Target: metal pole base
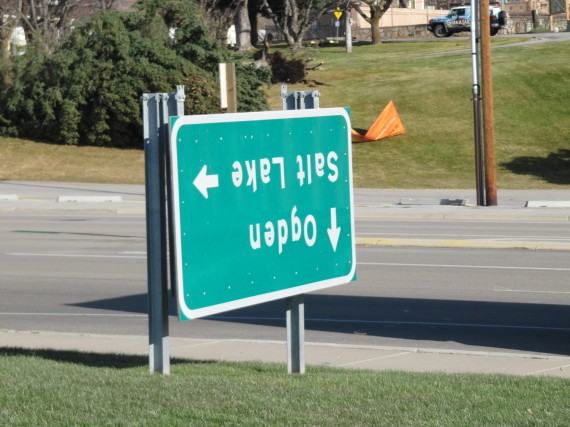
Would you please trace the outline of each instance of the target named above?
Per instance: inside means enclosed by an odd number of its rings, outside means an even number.
[[[287,333],[288,373],[292,374],[296,373],[301,374],[305,374],[304,345],[304,295],[299,295],[287,298],[287,310],[286,315]]]

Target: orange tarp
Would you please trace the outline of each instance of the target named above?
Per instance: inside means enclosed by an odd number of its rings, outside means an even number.
[[[365,135],[361,135],[352,128],[352,142],[363,142],[374,141],[398,135],[405,134],[405,130],[403,125],[392,101],[390,101],[372,125]]]

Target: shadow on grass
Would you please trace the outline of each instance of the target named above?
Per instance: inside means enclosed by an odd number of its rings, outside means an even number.
[[[100,353],[60,350],[38,349],[27,349],[15,347],[0,347],[0,357],[11,356],[21,356],[39,358],[47,360],[65,363],[76,364],[97,368],[126,369],[149,366],[149,361],[148,356],[130,355],[104,353]],[[198,360],[192,361],[172,358],[170,364],[206,364],[217,363],[214,361],[208,361]]]
[[[538,157],[524,156],[518,157],[509,162],[502,162],[501,166],[516,174],[523,175],[533,175],[543,179],[549,183],[565,185],[570,184],[570,149],[559,149],[559,150],[544,157]]]

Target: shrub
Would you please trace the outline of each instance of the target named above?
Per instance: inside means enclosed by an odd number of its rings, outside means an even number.
[[[219,93],[216,75],[218,63],[227,57],[227,52],[210,40],[203,22],[199,17],[199,9],[191,2],[147,0],[139,3],[140,12],[131,13],[106,12],[93,18],[81,27],[74,30],[52,54],[30,48],[23,56],[14,58],[9,71],[4,70],[4,76],[9,76],[11,81],[0,86],[4,101],[0,107],[0,133],[65,144],[134,147],[142,147],[142,121],[140,97],[144,93],[174,92],[176,85],[183,84],[186,88],[185,114],[200,114],[220,112]],[[239,67],[238,80],[241,86],[238,101],[241,111],[252,111],[266,106],[266,98],[260,87],[268,81],[267,76],[252,68]],[[175,29],[174,38],[168,34],[171,28]]]

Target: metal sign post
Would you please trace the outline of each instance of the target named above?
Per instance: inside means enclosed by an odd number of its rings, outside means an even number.
[[[304,335],[305,331],[304,308],[304,295],[287,298],[286,322],[287,334],[287,357],[288,373],[298,373],[303,374],[305,371],[304,348]],[[319,101],[320,93],[317,91],[299,91],[287,92],[287,85],[282,85],[281,90],[281,95],[283,102],[283,110],[298,110],[319,108]]]
[[[147,236],[147,269],[149,312],[149,366],[150,372],[157,372],[167,375],[170,371],[170,362],[168,338],[169,333],[168,316],[168,290],[167,233],[173,234],[170,228],[171,221],[167,221],[167,202],[171,213],[170,204],[171,197],[167,197],[167,179],[170,162],[168,156],[168,117],[174,115],[183,114],[184,106],[184,86],[177,86],[177,94],[143,94],[142,99],[144,148],[145,156],[146,226]],[[171,255],[173,251],[171,244]]]
[[[336,31],[336,39],[338,43],[339,37],[339,32],[340,22],[340,18],[341,18],[343,13],[342,12],[339,7],[337,7],[334,12],[334,14],[336,19],[335,23]]]
[[[484,166],[485,186],[485,206],[497,206],[497,194],[496,171],[495,146],[494,113],[492,80],[490,26],[489,0],[480,0],[479,7],[480,14],[479,17],[480,24],[481,56],[482,95],[483,127]]]
[[[304,374],[305,370],[304,349],[304,295],[298,295],[287,299],[286,323],[287,329],[287,349],[288,373],[292,374],[295,373]]]

